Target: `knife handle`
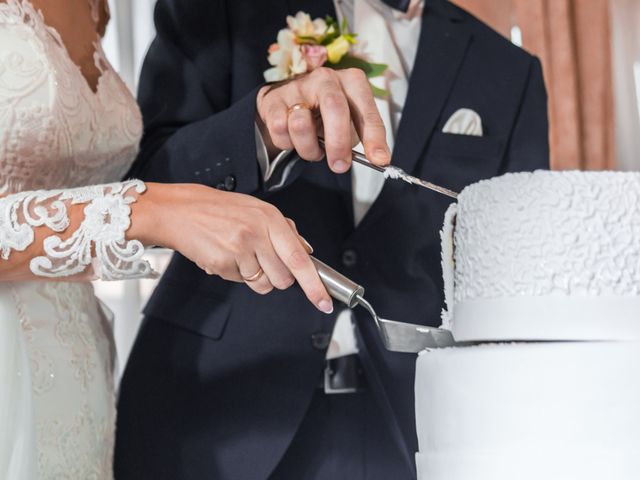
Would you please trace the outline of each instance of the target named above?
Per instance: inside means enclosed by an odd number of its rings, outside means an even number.
[[[363,297],[365,289],[361,286],[351,280],[314,257],[310,256],[325,287],[330,295],[335,299],[345,304],[350,308],[354,308],[358,303],[358,296]]]
[[[362,154],[352,149],[352,158],[353,162],[355,162],[374,170],[379,171],[377,172],[383,173],[386,171],[386,167],[381,167],[371,162]],[[319,146],[324,150],[325,148],[325,143],[323,138],[318,137]]]

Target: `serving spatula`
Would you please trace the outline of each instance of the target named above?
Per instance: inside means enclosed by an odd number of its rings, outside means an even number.
[[[377,315],[371,304],[364,299],[364,288],[322,262],[314,257],[311,257],[322,281],[330,295],[335,299],[342,302],[350,308],[354,308],[359,305],[366,309],[372,317],[381,336],[382,341],[386,349],[393,352],[416,353],[426,349],[441,348],[457,345],[450,330],[394,321],[381,318]]]

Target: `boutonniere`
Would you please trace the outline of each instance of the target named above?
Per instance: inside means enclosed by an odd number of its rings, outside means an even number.
[[[322,66],[335,69],[356,68],[361,69],[370,78],[383,75],[387,69],[387,65],[378,63],[372,63],[352,53],[352,48],[356,43],[357,34],[350,32],[345,20],[340,26],[337,21],[328,15],[325,19],[318,18],[313,21],[307,13],[298,12],[296,16],[287,16],[287,23],[288,27],[279,31],[277,41],[270,46],[268,60],[272,67],[264,72],[264,77],[267,82],[274,82],[286,80],[311,71]],[[374,95],[380,97],[386,97],[388,92],[371,84]]]

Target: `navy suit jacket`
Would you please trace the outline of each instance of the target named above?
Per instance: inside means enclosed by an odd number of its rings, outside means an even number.
[[[295,221],[301,234],[313,245],[316,256],[366,287],[369,300],[383,318],[439,326],[443,299],[439,233],[449,198],[396,181],[389,181],[363,221],[354,229],[350,174],[334,175],[324,163],[298,162],[302,166],[283,189],[267,194],[261,180],[254,141],[255,99],[267,65],[267,49],[285,25],[285,17],[302,9],[315,17],[335,14],[332,0],[159,0],[155,14],[157,36],[149,51],[142,73],[139,98],[146,126],[141,153],[130,174],[148,181],[200,183],[259,196],[270,202]],[[146,309],[146,321],[135,347],[122,386],[117,450],[134,450],[142,474],[156,467],[167,476],[153,478],[210,478],[255,479],[267,478],[287,449],[317,387],[335,317],[324,316],[309,304],[298,287],[260,297],[243,285],[210,277],[177,253]],[[443,0],[427,0],[418,52],[392,162],[412,174],[458,191],[472,182],[509,172],[548,168],[547,100],[539,60],[512,44],[466,12]],[[356,310],[361,354],[372,393],[385,413],[388,428],[405,457],[408,472],[414,471],[414,454],[417,449],[413,393],[415,355],[385,352],[372,320],[360,309]],[[483,120],[483,138],[441,133],[446,120],[463,106],[477,111]]]

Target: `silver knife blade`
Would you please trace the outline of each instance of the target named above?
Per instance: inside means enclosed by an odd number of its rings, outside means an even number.
[[[382,173],[386,178],[397,179],[404,181],[410,184],[417,185],[430,190],[436,192],[454,199],[457,199],[458,193],[446,188],[425,180],[410,175],[398,167],[394,166],[381,167],[371,162],[362,154],[352,149],[352,160],[357,163]],[[323,138],[319,138],[319,144],[324,150],[325,144]]]

